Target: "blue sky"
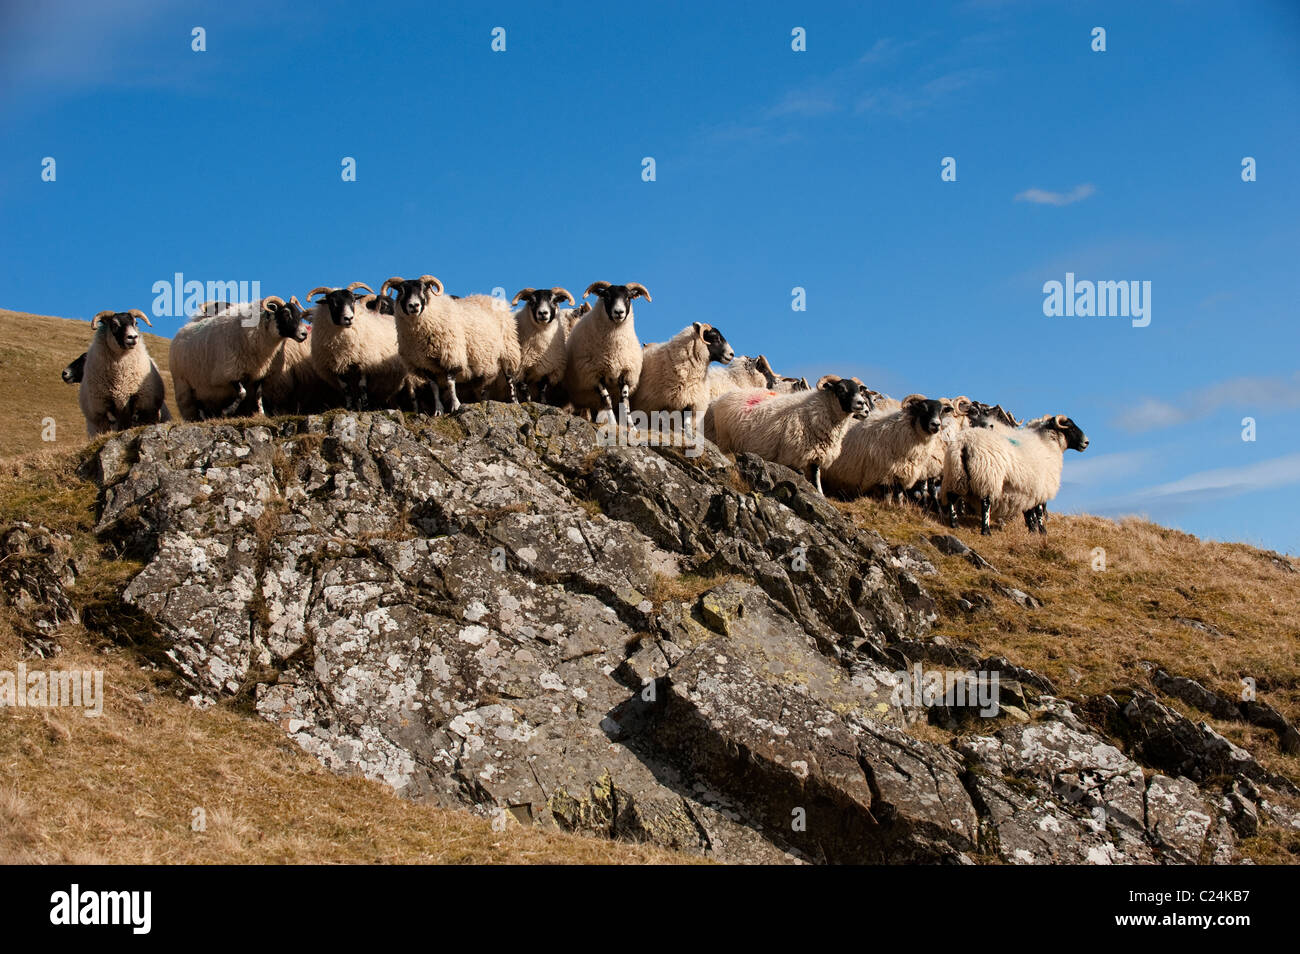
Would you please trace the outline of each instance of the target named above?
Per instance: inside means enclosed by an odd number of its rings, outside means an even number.
[[[560,283],[579,293],[594,279],[643,282],[655,300],[636,309],[642,340],[663,340],[694,319],[716,323],[740,353],[766,353],[780,372],[854,374],[887,393],[965,394],[1030,415],[1068,413],[1091,437],[1087,453],[1069,453],[1057,510],[1140,514],[1200,535],[1300,552],[1300,333],[1297,312],[1300,242],[1300,3],[608,4],[512,3],[55,3],[0,6],[0,306],[81,318],[104,308],[150,307],[157,280],[259,280],[265,293],[302,295],[313,286],[433,272],[454,294]],[[1043,316],[1043,282],[1077,279],[1151,281],[1151,325],[1139,329],[1123,318]],[[1242,157],[1256,158],[1257,182],[1241,181]],[[940,181],[942,158],[956,158],[957,181]],[[342,157],[356,158],[356,182],[341,181]],[[793,287],[806,288],[807,311],[791,311]],[[206,53],[190,49],[193,27],[206,29]],[[806,52],[791,50],[792,28],[806,29]],[[1106,52],[1090,49],[1095,26],[1106,28]],[[57,161],[55,182],[40,180],[45,156]],[[493,28],[506,29],[506,51],[491,51]],[[1255,418],[1256,441],[1242,441],[1242,418]],[[641,179],[645,156],[655,158],[655,182]]]

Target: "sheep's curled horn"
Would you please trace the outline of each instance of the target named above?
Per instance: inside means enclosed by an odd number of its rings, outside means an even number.
[[[590,284],[584,293],[583,298],[585,299],[594,292],[598,294],[610,286],[611,283],[604,281],[597,281]]]
[[[521,298],[530,298],[537,291],[531,287],[526,287],[517,292],[511,301],[512,306],[518,303]]]
[[[553,301],[558,304],[561,300],[566,300],[571,304],[576,305],[577,301],[572,294],[566,289],[560,286],[556,286],[551,289]]]
[[[286,306],[286,302],[278,296],[268,296],[262,300],[262,310],[267,311],[278,310]],[[274,309],[270,306],[274,303]]]
[[[306,296],[309,302],[314,297],[319,294],[329,294],[333,289],[326,286],[320,286],[309,292]]]
[[[1063,429],[1069,425],[1069,418],[1064,415],[1055,415],[1053,420],[1057,427]]]
[[[92,329],[96,328],[103,319],[107,317],[112,316],[114,313],[111,309],[102,311],[93,317],[91,321],[91,327]]]
[[[901,407],[909,407],[916,403],[925,401],[926,399],[923,394],[915,393],[905,397],[901,403]]]
[[[828,384],[841,380],[840,376],[833,374],[827,374],[819,378],[816,385],[816,389],[821,390]]]
[[[144,321],[146,325],[152,327],[152,323],[142,310],[138,309],[130,309],[128,313],[139,320]]]
[[[638,296],[644,297],[647,302],[652,302],[650,294],[644,286],[638,283],[628,283],[626,286],[631,293],[632,299]]]
[[[959,415],[966,416],[972,408],[972,402],[963,394],[952,400],[954,412]]]
[[[404,279],[400,276],[394,276],[384,281],[378,294],[381,297],[385,296],[390,287],[395,290],[404,283]]]
[[[444,287],[440,280],[430,274],[420,276],[419,281],[423,284],[428,284],[435,288],[435,295],[440,295],[444,292]]]
[[[357,288],[363,288],[368,293],[373,295],[375,292],[368,285],[363,282],[358,281],[349,284],[346,289],[347,291],[352,292]]]

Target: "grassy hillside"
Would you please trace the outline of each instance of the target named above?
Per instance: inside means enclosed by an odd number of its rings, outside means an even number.
[[[178,699],[169,673],[152,667],[138,651],[78,627],[68,627],[57,666],[104,669],[108,704],[100,720],[62,711],[7,710],[0,724],[0,861],[313,862],[678,862],[689,859],[648,848],[521,829],[513,823],[500,834],[474,815],[406,803],[379,784],[332,775],[285,738],[280,730],[231,703],[200,713]],[[941,606],[937,632],[988,654],[1000,654],[1048,675],[1068,699],[1149,684],[1149,665],[1198,680],[1227,697],[1238,698],[1242,676],[1255,679],[1259,697],[1294,721],[1300,718],[1300,579],[1287,559],[1248,546],[1208,542],[1143,521],[1052,515],[1045,540],[1016,526],[986,539],[970,528],[955,532],[996,568],[980,571],[960,557],[942,556],[921,538],[948,531],[914,508],[858,501],[838,504],[861,526],[877,529],[892,543],[914,543],[941,571],[924,582]],[[76,475],[76,459],[86,444],[74,389],[58,379],[61,368],[85,348],[87,323],[0,311],[0,408],[0,523],[21,518],[67,532],[86,563],[74,595],[81,606],[109,600],[140,567],[105,557],[91,532],[96,489]],[[1207,722],[1273,770],[1300,782],[1300,758],[1282,754],[1271,731],[1216,719],[1166,697],[1164,703]],[[1294,863],[1300,855],[1300,836],[1270,829],[1241,848],[1257,861]],[[13,670],[22,656],[11,612],[0,606],[0,670]],[[1030,611],[991,591],[993,581],[1025,591],[1044,604]],[[40,418],[54,416],[60,439],[52,445],[40,440]],[[989,607],[968,613],[957,602],[976,593],[990,598]],[[166,369],[165,340],[148,337],[151,354]],[[206,809],[207,832],[191,831],[191,812]],[[942,730],[919,725],[917,732],[942,742]],[[1093,569],[1098,548],[1105,550],[1105,570]]]
[[[85,442],[84,421],[77,402],[77,386],[64,383],[60,376],[64,367],[86,349],[91,337],[89,322],[28,314],[0,309],[0,402],[6,412],[0,416],[0,459],[36,450],[79,446]],[[169,407],[174,411],[168,362],[168,339],[146,333],[144,337],[150,354],[162,373],[167,390]],[[44,419],[54,417],[56,441],[43,441]]]

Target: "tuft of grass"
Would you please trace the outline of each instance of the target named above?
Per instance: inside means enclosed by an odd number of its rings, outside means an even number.
[[[1000,654],[1051,677],[1063,696],[1077,699],[1130,686],[1150,687],[1149,664],[1196,680],[1229,699],[1241,698],[1243,678],[1255,679],[1257,698],[1273,705],[1294,723],[1300,712],[1300,577],[1279,567],[1272,556],[1245,544],[1211,542],[1134,517],[1116,521],[1091,516],[1050,514],[1047,537],[1032,535],[1016,524],[983,538],[975,526],[949,530],[911,504],[899,507],[868,499],[836,503],[859,527],[875,529],[891,543],[917,544],[920,537],[951,532],[991,563],[995,569],[980,571],[961,557],[946,556],[925,545],[940,574],[923,582],[942,607],[935,631],[976,648],[982,654]],[[1247,748],[1267,767],[1300,782],[1300,758],[1281,753],[1272,733],[1238,722],[1210,721],[1218,731]],[[993,581],[1025,591],[1045,604],[1029,611],[992,591]],[[956,603],[967,590],[987,594],[994,604],[987,610],[965,614]],[[1225,633],[1220,640],[1178,619],[1199,619]],[[1099,550],[1104,551],[1105,570],[1093,570]],[[1187,710],[1197,720],[1208,715]]]

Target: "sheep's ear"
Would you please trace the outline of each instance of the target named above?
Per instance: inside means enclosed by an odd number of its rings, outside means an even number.
[[[926,400],[925,396],[923,394],[915,393],[906,397],[901,403],[901,408],[908,408]]]

